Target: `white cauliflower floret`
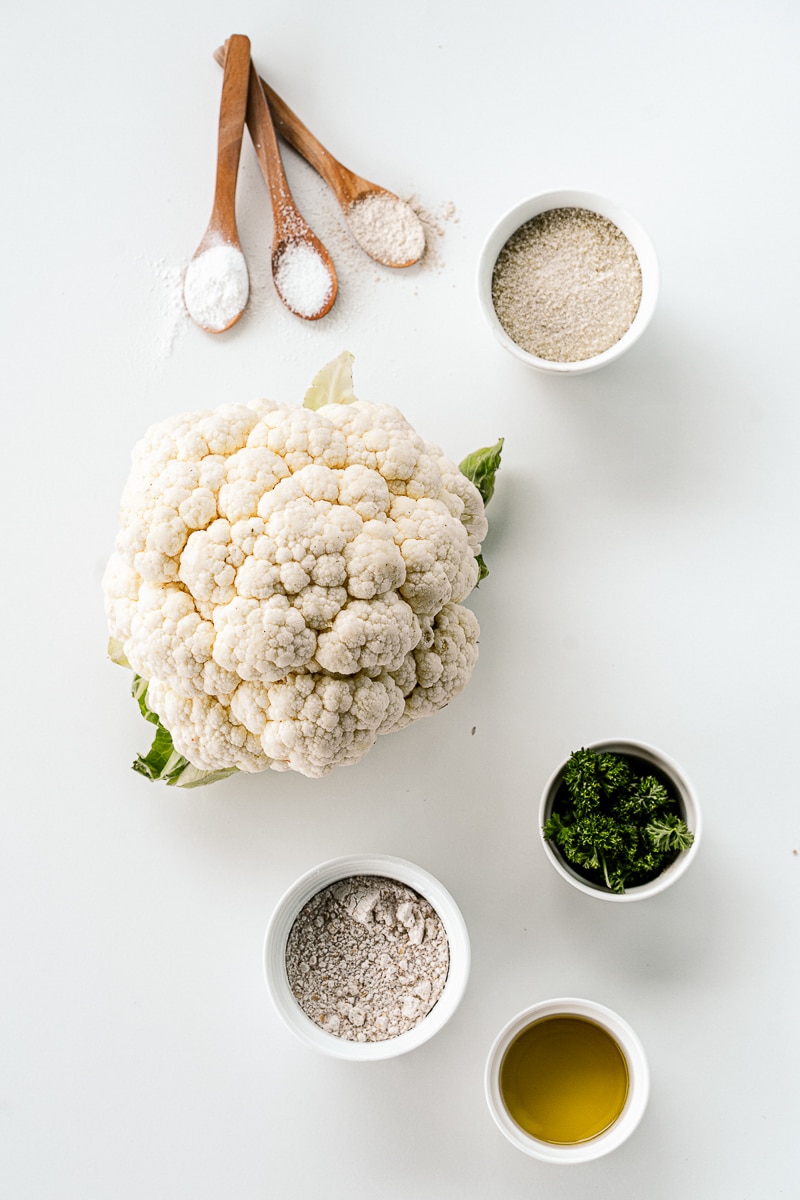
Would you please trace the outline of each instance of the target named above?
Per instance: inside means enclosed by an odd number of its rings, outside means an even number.
[[[276,593],[267,600],[261,601],[239,597],[215,610],[213,622],[217,634],[213,649],[214,660],[225,669],[235,673],[243,680],[273,681],[280,679],[289,671],[305,666],[313,656],[317,643],[316,635],[306,624],[302,614],[292,606],[287,596]]]
[[[177,416],[152,427],[134,450],[131,474],[123,492],[118,539],[104,578],[110,632],[133,670],[149,683],[146,702],[172,736],[175,750],[201,771],[292,769],[314,778],[364,757],[378,736],[442,708],[465,687],[477,657],[478,623],[462,603],[477,582],[479,544],[487,529],[480,492],[437,447],[423,441],[396,408],[359,401],[296,410],[263,401]]]
[[[375,678],[361,673],[351,678],[340,679],[324,675],[291,677],[269,690],[265,725],[261,740],[265,752],[291,769],[312,777],[324,776],[336,765],[348,765],[359,761],[369,750],[380,733],[395,727],[404,709],[403,694],[389,675],[383,674]]]
[[[265,759],[260,739],[248,731],[245,726],[233,719],[229,708],[210,696],[184,697],[159,680],[151,680],[147,695],[148,703],[171,733],[175,749],[195,766],[206,771],[213,771],[234,767],[242,771],[253,773],[261,771],[274,764]]]
[[[174,585],[157,588],[145,584],[140,588],[131,623],[131,635],[127,643],[129,664],[138,674],[147,679],[170,679],[175,690],[187,696],[203,690],[203,667],[210,660],[214,646],[214,626],[202,618],[195,608],[189,595]]]
[[[413,652],[413,687],[407,694],[402,725],[421,717],[438,711],[463,689],[471,674],[477,659],[479,628],[477,619],[471,611],[458,604],[447,604],[433,619],[429,636]]]
[[[475,554],[480,553],[480,547],[488,532],[488,522],[483,501],[476,487],[446,457],[440,456],[437,461],[445,488],[443,500],[453,506],[450,511],[460,519],[467,531],[469,545]]]
[[[406,569],[406,579],[399,591],[420,614],[433,615],[447,602],[464,600],[478,580],[478,564],[470,549],[466,530],[462,523],[451,515],[441,501],[424,498],[415,503],[403,496],[396,499],[392,507],[392,515]]]
[[[351,675],[359,671],[393,670],[399,667],[406,655],[419,641],[420,629],[418,620],[410,606],[393,591],[372,601],[356,600],[349,603],[334,618],[329,631],[319,634],[316,651],[318,665],[331,674]]]

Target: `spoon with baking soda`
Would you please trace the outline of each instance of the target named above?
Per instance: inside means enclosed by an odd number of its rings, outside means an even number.
[[[184,300],[188,313],[201,328],[212,333],[220,333],[231,327],[240,317],[246,306],[249,294],[249,280],[246,262],[240,245],[235,214],[235,194],[249,87],[250,41],[245,35],[231,35],[221,52],[224,70],[219,117],[216,175],[213,207],[208,227],[187,268],[184,281]]]
[[[262,79],[257,80],[268,100],[275,128],[292,148],[311,165],[330,187],[336,198],[355,240],[368,255],[383,265],[396,268],[409,267],[419,262],[425,251],[426,242],[424,226],[411,206],[390,191],[361,177],[338,161],[311,132],[270,86]],[[217,62],[223,63],[223,51],[219,48],[214,55]]]
[[[254,66],[251,61],[246,121],[259,163],[270,193],[273,211],[272,271],[276,289],[284,305],[297,316],[310,320],[320,319],[330,310],[336,298],[338,285],[335,269],[328,251],[298,211],[290,191],[280,155],[277,139],[267,101]]]

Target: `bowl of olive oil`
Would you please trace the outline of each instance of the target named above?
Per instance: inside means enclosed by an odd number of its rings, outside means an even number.
[[[645,1110],[649,1092],[649,1072],[644,1050],[634,1030],[615,1012],[590,1000],[562,998],[537,1003],[516,1015],[497,1036],[486,1063],[485,1088],[489,1109],[500,1130],[511,1142],[530,1156],[556,1163],[579,1163],[601,1157],[621,1145],[636,1128]]]

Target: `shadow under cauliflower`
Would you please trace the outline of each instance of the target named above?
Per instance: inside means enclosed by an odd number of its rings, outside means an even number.
[[[481,491],[439,448],[422,439],[396,408],[340,396],[320,405],[317,379],[315,407],[287,408],[267,400],[184,414],[153,426],[134,450],[131,472],[122,496],[119,535],[103,579],[110,633],[118,658],[134,670],[142,710],[158,727],[167,772],[143,772],[185,786],[223,777],[233,771],[293,770],[313,778],[362,759],[379,736],[439,710],[466,687],[477,658],[478,621],[462,603],[485,572],[479,555],[487,524]],[[191,768],[182,779],[181,759]]]

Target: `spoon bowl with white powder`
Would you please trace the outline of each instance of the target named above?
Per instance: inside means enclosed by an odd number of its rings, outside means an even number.
[[[210,239],[202,244],[188,266],[184,281],[184,300],[187,310],[195,323],[208,332],[220,333],[230,328],[242,315],[249,297],[249,276],[244,255],[239,245],[220,239]]]
[[[246,262],[239,241],[235,212],[235,193],[248,94],[250,59],[250,41],[245,35],[233,35],[225,44],[224,73],[220,106],[215,192],[211,218],[207,229],[187,269],[184,281],[184,301],[190,317],[207,332],[220,333],[230,328],[242,315],[249,297],[249,279]]]
[[[319,319],[330,310],[336,295],[336,278],[332,262],[325,248],[317,239],[306,236],[299,238],[290,237],[280,240],[272,255],[272,264],[274,283],[282,302],[296,315],[309,320]]]
[[[356,192],[349,204],[341,203],[350,228],[355,239],[367,254],[384,265],[397,268],[407,267],[419,262],[425,251],[425,232],[421,220],[409,204],[387,190],[369,185]]]
[[[376,261],[387,267],[402,268],[413,266],[422,259],[426,248],[426,238],[424,224],[411,205],[390,191],[362,177],[346,167],[332,155],[271,87],[256,76],[258,88],[263,89],[275,128],[290,146],[310,164],[330,187],[340,206],[352,235],[363,251]],[[215,59],[222,63],[222,50],[216,50]]]
[[[328,313],[336,298],[338,286],[334,265],[327,250],[299,212],[291,194],[281,159],[274,127],[267,102],[255,69],[251,63],[246,121],[261,169],[271,197],[273,212],[272,271],[276,290],[284,305],[297,316],[307,320],[316,320]]]

